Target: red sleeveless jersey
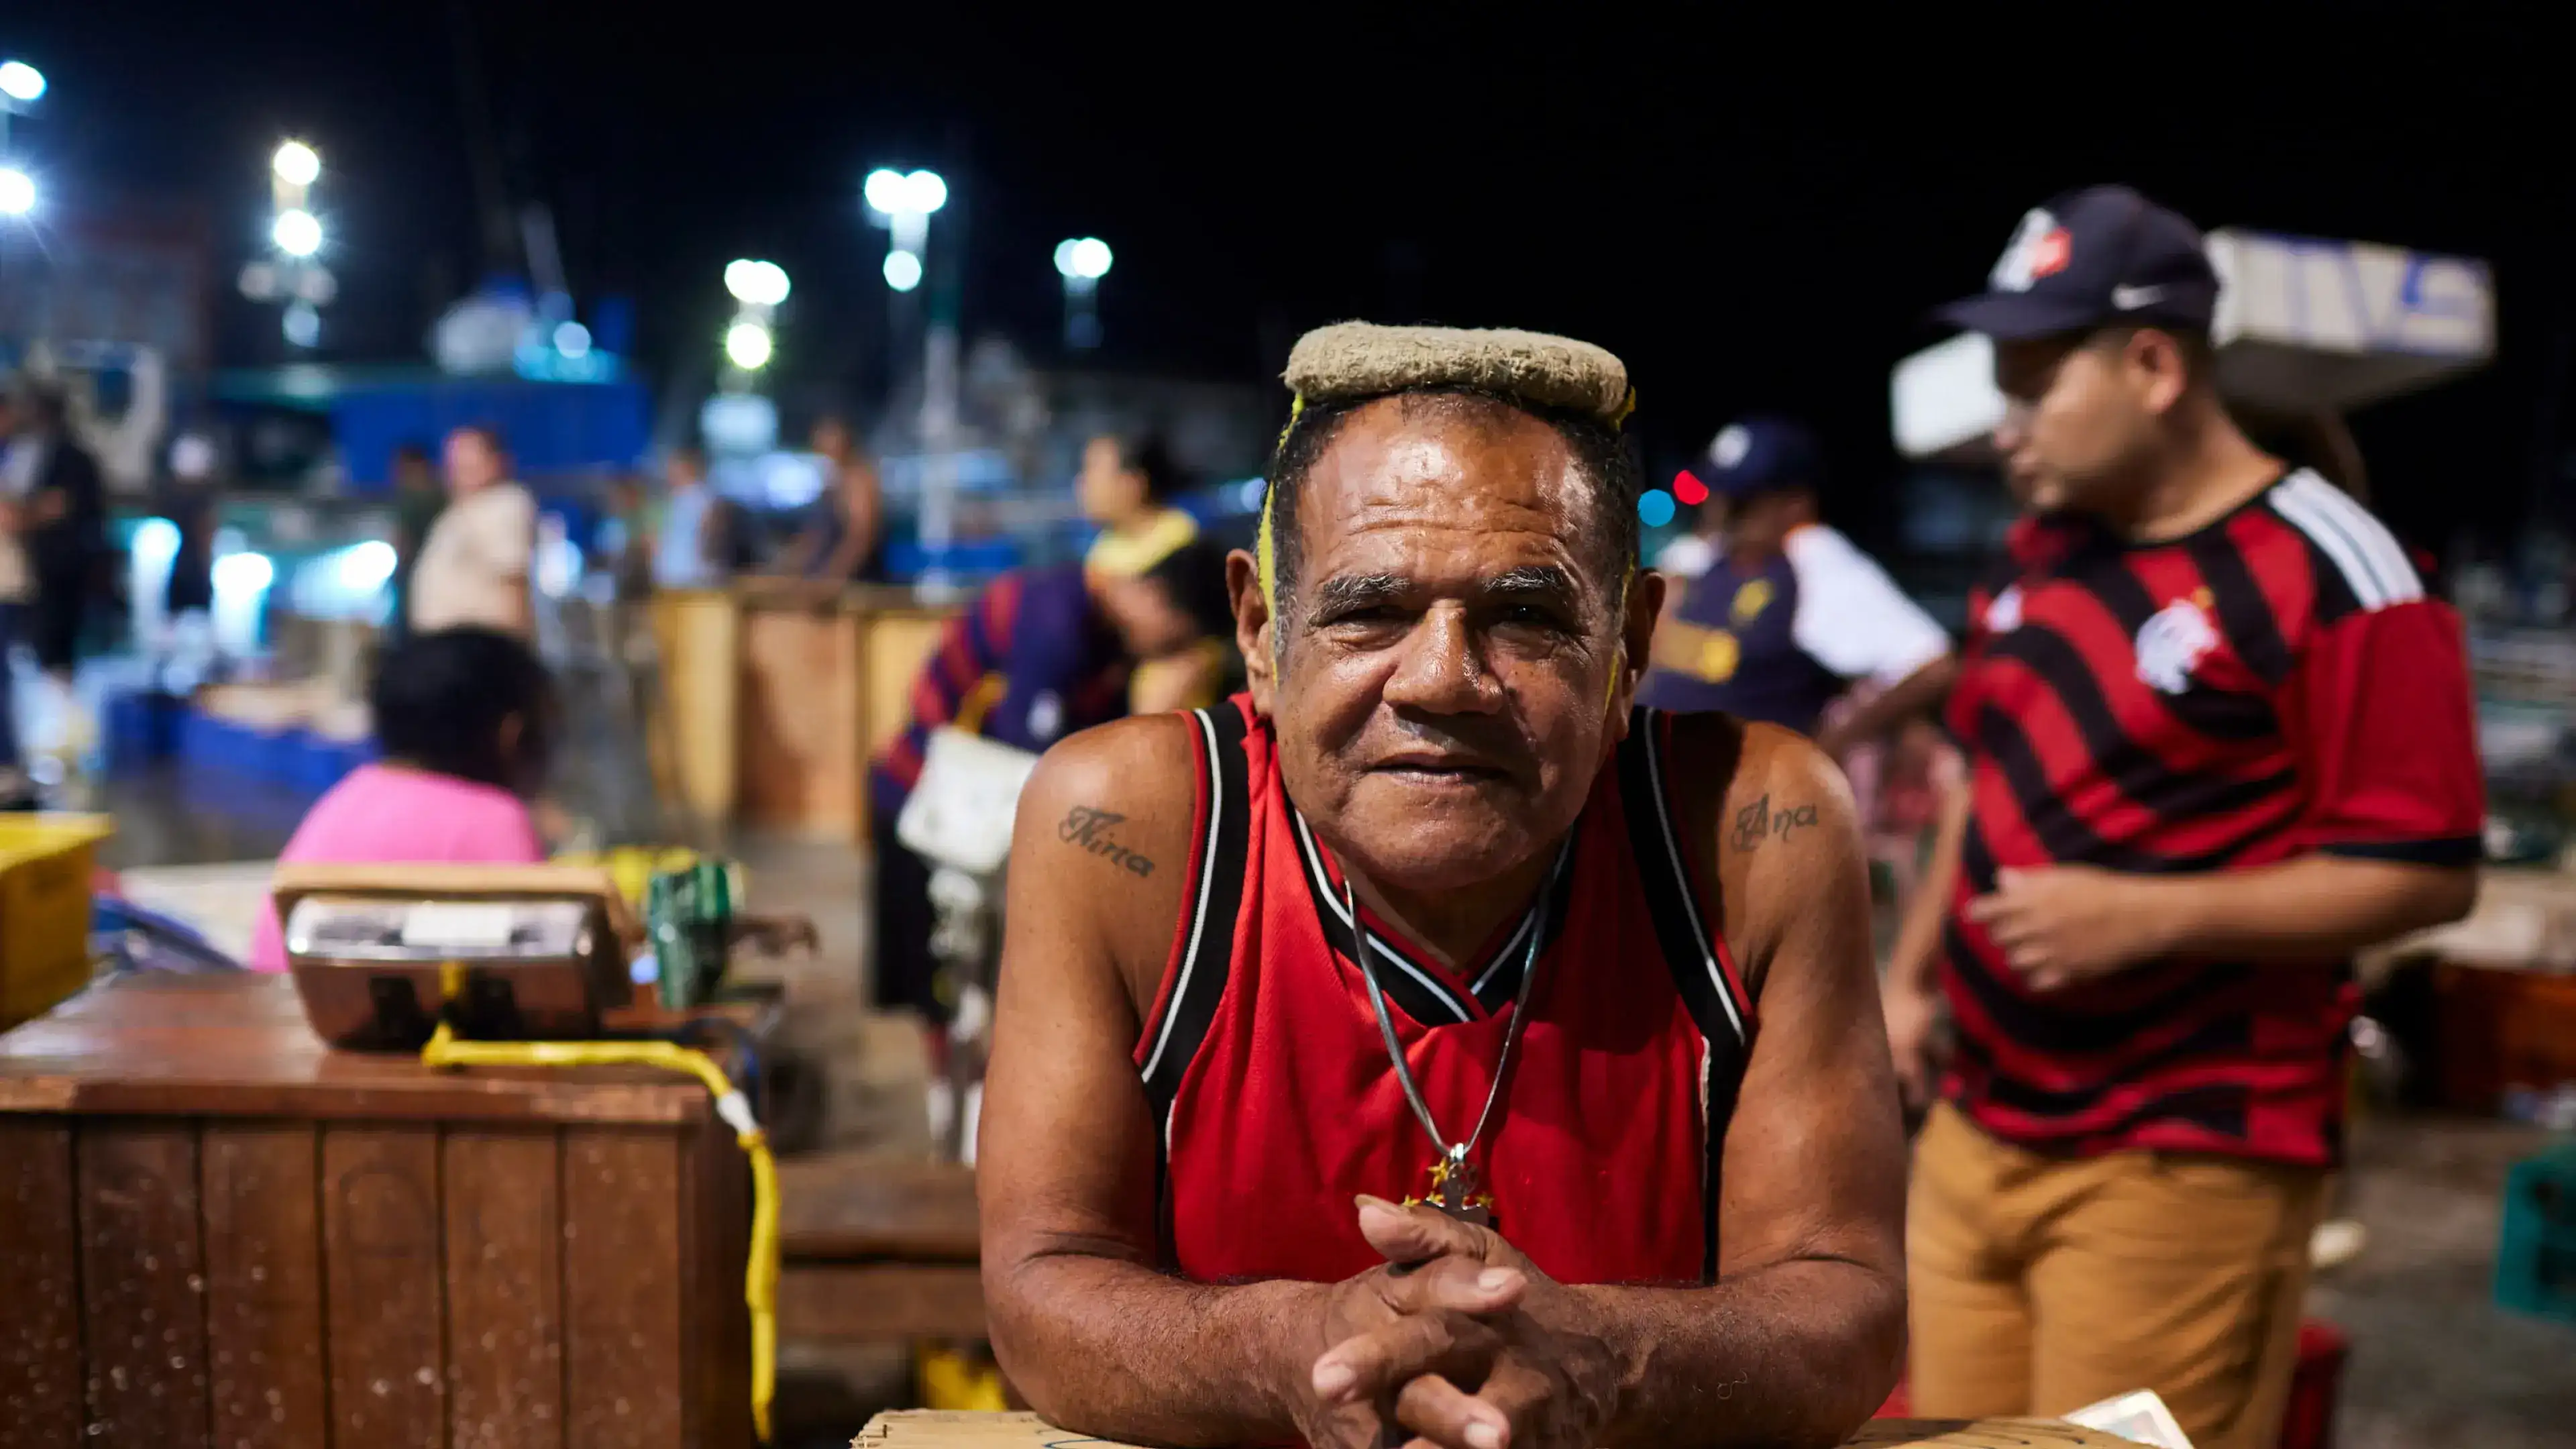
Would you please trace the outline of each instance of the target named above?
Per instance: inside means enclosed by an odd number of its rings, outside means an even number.
[[[1671,717],[1646,710],[1596,780],[1545,910],[1525,913],[1462,969],[1449,969],[1363,908],[1375,968],[1408,1063],[1441,1130],[1455,1140],[1471,1132],[1492,1083],[1535,921],[1545,927],[1524,1029],[1493,1121],[1471,1155],[1494,1202],[1494,1227],[1552,1277],[1570,1283],[1704,1282],[1714,1277],[1718,1164],[1754,1012],[1671,831],[1664,766]],[[1194,1281],[1341,1280],[1383,1261],[1358,1233],[1353,1195],[1422,1196],[1438,1152],[1405,1102],[1358,967],[1338,866],[1285,794],[1270,729],[1241,697],[1190,716],[1197,732],[1197,828],[1188,894],[1162,987],[1134,1055],[1162,1128],[1162,1249],[1167,1265]]]

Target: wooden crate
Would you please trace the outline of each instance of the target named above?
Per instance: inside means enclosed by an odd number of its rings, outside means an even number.
[[[2576,975],[2493,969],[2446,963],[2435,969],[2437,1063],[2434,1072],[2435,1097],[2444,1107],[2486,1114],[2495,1111],[2506,1088],[2517,1086],[2546,1091],[2563,1082],[2576,1082]]]
[[[432,1074],[408,1058],[329,1053],[311,1035],[285,978],[130,978],[93,989],[0,1042],[0,1449],[363,1449],[644,1446],[733,1448],[750,1444],[748,1322],[741,1295],[749,1209],[748,1168],[696,1082],[630,1069]]]

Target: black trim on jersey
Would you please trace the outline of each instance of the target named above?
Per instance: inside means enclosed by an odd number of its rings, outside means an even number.
[[[2483,841],[2476,835],[2435,839],[2379,842],[2356,841],[2321,843],[2317,848],[2321,853],[2346,857],[2446,867],[2473,865],[2483,860]]]
[[[2255,580],[2241,550],[2221,532],[2194,537],[2185,548],[2210,590],[2218,623],[2239,656],[2265,685],[2276,687],[2289,677],[2294,661],[2278,627],[2270,601]]]
[[[1441,974],[1403,952],[1384,932],[1369,930],[1364,935],[1375,953],[1376,981],[1391,1003],[1417,1024],[1433,1027],[1479,1020],[1481,1013],[1441,978]],[[1291,804],[1291,825],[1301,857],[1301,869],[1316,909],[1319,927],[1329,949],[1356,968],[1360,965],[1354,954],[1356,938],[1342,892],[1331,885],[1320,848],[1303,816]],[[1517,929],[1510,938],[1515,942],[1525,939]]]
[[[1231,953],[1247,875],[1250,807],[1244,739],[1247,727],[1241,710],[1231,704],[1189,712],[1211,791],[1208,823],[1210,838],[1195,843],[1192,862],[1199,873],[1183,906],[1191,923],[1163,1019],[1154,1024],[1155,1042],[1141,1071],[1157,1127],[1157,1146],[1183,1078],[1213,1023],[1230,975]]]
[[[1695,1024],[1711,1042],[1731,1041],[1741,1050],[1748,1038],[1695,908],[1696,889],[1685,873],[1685,855],[1670,830],[1668,803],[1662,791],[1659,717],[1663,712],[1639,707],[1634,712],[1628,737],[1618,752],[1621,791],[1631,838],[1631,849],[1655,934],[1678,991]]]
[[[1687,853],[1673,830],[1662,752],[1663,710],[1634,709],[1628,735],[1617,752],[1621,793],[1630,836],[1629,847],[1654,933],[1678,994],[1704,1040],[1703,1207],[1703,1282],[1715,1282],[1719,1261],[1718,1223],[1724,1146],[1750,1048],[1749,1029],[1717,959],[1717,944],[1698,912],[1696,885],[1688,878]]]
[[[1475,965],[1470,990],[1477,1010],[1449,983],[1448,974],[1412,951],[1403,941],[1373,927],[1367,933],[1383,991],[1416,1023],[1433,1026],[1474,1020],[1503,1009],[1518,993],[1523,966],[1529,960],[1528,933],[1539,914],[1535,900],[1494,950]],[[1327,942],[1344,960],[1353,960],[1354,937],[1341,890],[1334,884],[1320,848],[1303,816],[1292,809],[1292,826],[1297,838],[1303,871]],[[1544,938],[1538,947],[1542,955],[1561,939],[1570,910],[1575,872],[1569,859],[1566,868],[1552,874]]]

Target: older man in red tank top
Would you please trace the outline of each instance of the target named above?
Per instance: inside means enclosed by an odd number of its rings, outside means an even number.
[[[1809,743],[1768,726],[1634,709],[1663,581],[1637,569],[1637,470],[1617,430],[1632,396],[1615,357],[1563,338],[1346,325],[1309,335],[1289,359],[1298,405],[1275,458],[1260,550],[1229,561],[1250,693],[1215,709],[1126,721],[1064,741],[1038,767],[1019,811],[997,1038],[981,1136],[986,1291],[1002,1363],[1033,1406],[1067,1429],[1137,1442],[1526,1449],[1836,1444],[1886,1396],[1901,1353],[1903,1148],[1870,951],[1862,851],[1843,782]]]

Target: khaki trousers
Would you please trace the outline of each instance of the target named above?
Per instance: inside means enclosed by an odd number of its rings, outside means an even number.
[[[1938,1418],[2060,1414],[2138,1388],[2157,1391],[2198,1449],[2274,1449],[2293,1373],[2310,1234],[2327,1194],[2325,1171],[2193,1155],[2129,1151],[2090,1158],[2049,1157],[1997,1141],[1945,1103],[1935,1108],[1917,1142],[1908,1221],[1912,1412]]]

